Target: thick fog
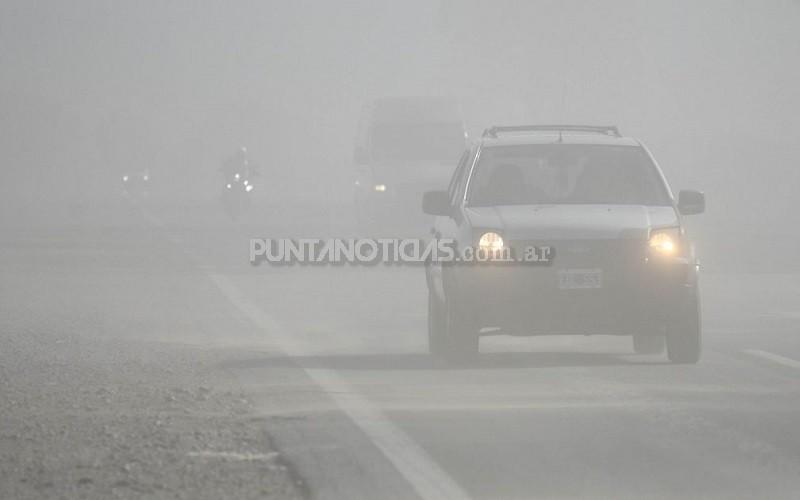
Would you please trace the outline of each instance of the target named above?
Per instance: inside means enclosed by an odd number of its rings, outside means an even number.
[[[800,366],[800,209],[800,0],[739,1],[375,0],[219,1],[0,0],[0,498],[567,498],[793,498],[800,487],[797,371]],[[535,265],[470,281],[428,259],[425,266],[253,265],[271,238],[431,237],[440,241],[444,232],[486,251],[527,244]],[[561,188],[598,165],[608,169],[570,202]],[[548,202],[522,192],[532,178],[547,186]],[[649,196],[611,196],[639,183]],[[491,126],[560,124],[561,128],[495,129]],[[671,195],[639,141],[646,145],[670,185]]]
[[[787,229],[796,225],[795,188],[798,184],[798,142],[791,138],[800,125],[798,3],[793,1],[756,2],[604,2],[602,6],[573,2],[194,2],[3,2],[0,35],[3,191],[22,203],[68,200],[89,205],[112,195],[118,175],[135,164],[149,166],[163,196],[175,201],[216,196],[217,165],[243,144],[282,187],[281,194],[315,203],[349,202],[352,177],[352,145],[361,104],[383,96],[444,95],[460,99],[471,135],[494,123],[612,123],[649,145],[674,186],[704,189],[712,201],[701,240],[709,264],[731,266],[780,261],[776,268],[794,267],[798,242]]]

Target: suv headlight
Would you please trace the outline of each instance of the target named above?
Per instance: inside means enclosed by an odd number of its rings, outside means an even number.
[[[478,245],[480,249],[489,252],[494,252],[502,250],[504,246],[504,243],[502,238],[498,233],[494,232],[487,232],[482,235],[479,240]]]
[[[681,255],[681,234],[679,228],[657,229],[651,232],[648,245],[651,254],[658,256],[676,256]]]

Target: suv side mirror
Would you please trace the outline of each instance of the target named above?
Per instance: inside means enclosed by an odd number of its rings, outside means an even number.
[[[677,208],[681,215],[687,215],[702,214],[705,210],[705,196],[703,192],[692,190],[682,190],[679,192]]]
[[[451,206],[447,191],[429,191],[424,193],[423,198],[422,209],[425,214],[439,216],[447,216],[451,214]]]
[[[361,146],[357,146],[354,151],[354,162],[358,165],[367,165],[370,159],[369,154],[366,148]]]

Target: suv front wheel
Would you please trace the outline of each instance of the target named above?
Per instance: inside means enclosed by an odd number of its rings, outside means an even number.
[[[444,302],[439,301],[433,293],[429,291],[428,304],[428,335],[429,351],[431,355],[438,356],[452,363],[463,363],[472,361],[477,357],[479,350],[479,332],[468,309],[455,299],[448,296]]]
[[[694,364],[698,362],[700,358],[702,345],[700,304],[699,297],[695,294],[690,294],[687,298],[683,314],[669,325],[666,337],[668,359],[673,363]]]
[[[446,349],[446,322],[442,305],[436,298],[433,292],[429,291],[428,302],[428,344],[430,354],[434,356],[443,356]]]
[[[632,338],[633,349],[636,354],[651,355],[659,354],[663,353],[665,345],[665,337],[662,335],[652,335],[648,336],[638,335],[634,335]]]
[[[479,353],[479,333],[470,310],[461,301],[449,294],[445,299],[444,310],[446,345],[444,356],[451,362],[460,363],[474,361]]]

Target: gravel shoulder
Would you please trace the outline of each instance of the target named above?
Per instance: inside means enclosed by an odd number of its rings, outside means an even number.
[[[197,499],[244,498],[293,499],[305,497],[305,486],[271,442],[269,423],[257,415],[234,376],[223,367],[226,360],[249,355],[243,348],[206,347],[224,331],[234,337],[253,334],[230,310],[208,283],[160,233],[146,226],[134,207],[111,207],[97,211],[36,210],[25,216],[23,206],[0,216],[0,498],[89,498],[176,498]]]
[[[189,499],[248,498],[295,499],[303,497],[303,484],[272,445],[264,422],[254,416],[250,402],[239,392],[233,379],[217,368],[228,352],[180,345],[112,339],[97,339],[27,329],[0,319],[0,494],[0,498],[185,498]]]

